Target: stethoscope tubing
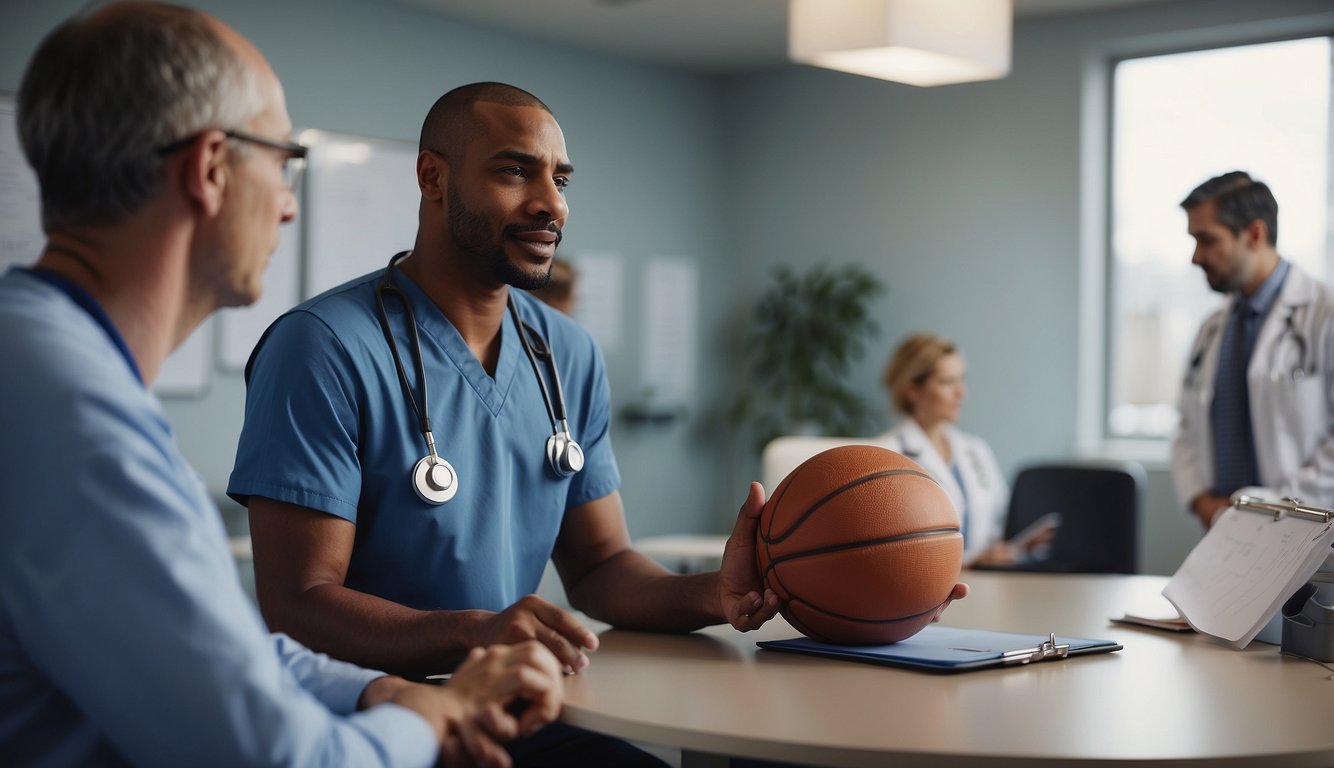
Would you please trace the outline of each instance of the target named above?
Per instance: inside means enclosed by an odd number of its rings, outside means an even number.
[[[379,322],[390,349],[399,381],[426,444],[429,453],[415,465],[412,473],[414,490],[421,499],[431,504],[441,504],[454,497],[458,487],[457,474],[450,463],[438,455],[429,418],[429,393],[419,334],[410,300],[393,282],[395,266],[411,252],[403,251],[392,256],[376,291],[376,302]],[[532,368],[552,427],[552,436],[548,438],[547,457],[552,470],[560,477],[570,477],[583,467],[583,451],[571,434],[558,369],[550,348],[530,325],[523,322],[512,294],[507,299],[507,307],[513,319],[521,345]],[[386,294],[395,296],[403,306],[411,343],[414,367],[421,387],[420,406],[402,361],[396,338],[390,325],[385,300]],[[539,356],[546,362],[551,378],[550,390],[537,362]]]
[[[566,417],[563,393],[557,368],[550,350],[532,328],[522,321],[512,295],[507,300],[507,306],[520,336],[521,345],[533,371],[542,395],[544,403],[553,428],[566,421]],[[552,379],[551,391],[549,391],[544,377],[540,372],[537,357],[542,357],[546,363]],[[554,390],[554,400],[551,394]]]
[[[429,416],[428,390],[426,380],[424,361],[420,351],[419,334],[415,320],[415,313],[408,298],[393,282],[392,275],[397,262],[408,255],[408,250],[395,255],[390,262],[384,278],[376,287],[376,298],[379,322],[391,351],[398,377],[408,403],[424,435],[432,433]],[[390,293],[398,299],[403,308],[412,342],[414,365],[422,390],[420,409],[412,386],[407,377],[406,370],[402,363],[398,346],[390,325],[384,299],[385,293]]]
[[[1288,311],[1284,321],[1284,330],[1270,350],[1270,371],[1276,371],[1278,357],[1284,338],[1290,337],[1297,350],[1297,360],[1289,374],[1289,378],[1295,382],[1300,381],[1312,372],[1307,370],[1308,360],[1308,347],[1307,340],[1297,327],[1296,318],[1297,312],[1305,308],[1306,304],[1296,304],[1288,307]],[[1184,381],[1185,389],[1195,389],[1200,385],[1199,374],[1203,364],[1204,356],[1226,320],[1226,314],[1212,320],[1200,336],[1200,340],[1192,355]]]

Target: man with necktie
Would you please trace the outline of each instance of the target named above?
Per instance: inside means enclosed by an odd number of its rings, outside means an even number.
[[[1173,481],[1180,500],[1207,528],[1239,492],[1274,500],[1289,496],[1324,506],[1334,502],[1334,389],[1329,362],[1334,351],[1334,306],[1328,288],[1277,253],[1277,201],[1268,187],[1240,170],[1201,183],[1181,204],[1188,216],[1188,232],[1196,242],[1192,262],[1203,270],[1211,288],[1230,297],[1227,303],[1205,321],[1197,336],[1181,400],[1181,428],[1172,448]]]

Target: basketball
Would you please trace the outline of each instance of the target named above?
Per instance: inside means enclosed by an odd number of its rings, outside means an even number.
[[[963,542],[957,515],[946,493],[918,464],[896,452],[870,445],[847,445],[826,450],[805,461],[784,478],[761,510],[757,546],[758,566],[766,586],[779,596],[782,615],[798,630],[814,640],[842,644],[885,644],[907,639],[925,627],[950,594],[962,567]]]

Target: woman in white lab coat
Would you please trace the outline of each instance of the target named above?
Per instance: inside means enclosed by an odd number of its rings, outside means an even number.
[[[891,395],[892,406],[902,416],[894,428],[876,439],[878,443],[917,462],[942,486],[960,516],[965,546],[963,562],[967,566],[979,564],[999,565],[1014,563],[1019,553],[1002,539],[1010,489],[987,442],[955,427],[966,395],[964,359],[951,340],[932,334],[916,334],[903,341],[890,359],[882,381]]]

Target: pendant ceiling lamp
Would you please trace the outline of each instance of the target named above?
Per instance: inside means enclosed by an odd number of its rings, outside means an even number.
[[[1013,17],[1012,0],[789,0],[789,56],[795,62],[920,86],[931,86],[1001,78],[1009,74]]]

